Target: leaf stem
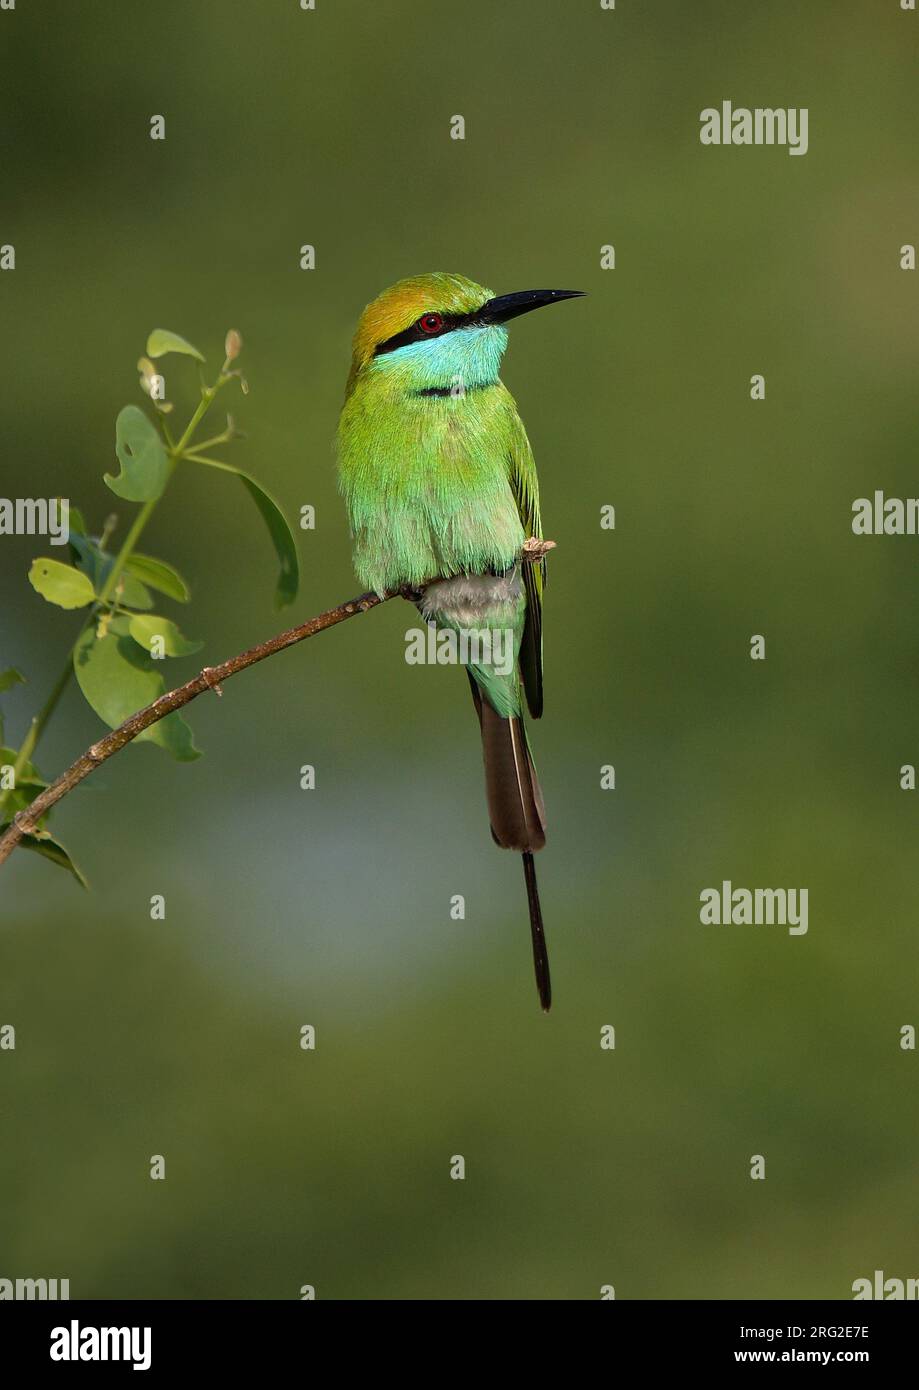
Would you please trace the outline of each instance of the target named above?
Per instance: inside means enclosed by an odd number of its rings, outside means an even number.
[[[19,751],[14,769],[14,781],[16,780],[31,756],[38,741],[66,688],[72,673],[72,663],[68,663],[62,670],[44,705],[38,714],[33,718],[28,732]],[[87,625],[84,621],[81,633]]]
[[[201,398],[178,442],[173,445],[168,430],[164,427],[169,446],[169,468],[161,495],[146,501],[135,517],[95,603],[89,611],[71,647],[65,664],[44,706],[32,722],[17,756],[13,774],[14,785],[31,757],[73,674],[73,655],[78,641],[100,608],[109,606],[125,567],[179,461],[183,458],[196,430],[219,392],[231,377],[226,374],[227,362],[213,386],[201,385]],[[0,795],[0,819],[2,819],[10,794],[9,788]],[[107,521],[103,534],[102,545],[111,529]]]
[[[191,417],[186,428],[175,447],[171,451],[176,461],[183,455],[195,432],[219,392],[229,379],[226,374],[222,373],[213,387],[202,387],[202,398]]]
[[[17,784],[26,765],[30,760],[38,742],[68,685],[73,672],[72,657],[73,646],[71,654],[63,668],[42,709],[32,720],[29,729],[17,755],[13,770],[13,788],[7,789],[0,797],[0,821],[4,818],[5,811],[11,792]],[[74,642],[74,647],[91,619],[91,612],[84,620]]]
[[[230,471],[235,471],[228,465],[224,464],[217,460],[204,457],[199,452],[195,449],[186,451],[184,457],[186,461],[211,465],[224,468],[230,468]]]
[[[220,434],[214,436],[206,440],[197,442],[194,446],[194,452],[199,453],[214,445],[221,443],[230,442],[234,436],[228,428]],[[186,454],[191,451],[186,450]]]

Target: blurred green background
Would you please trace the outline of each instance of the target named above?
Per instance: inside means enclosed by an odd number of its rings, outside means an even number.
[[[318,529],[298,533],[304,580],[294,608],[273,612],[274,557],[249,501],[229,479],[186,465],[161,503],[141,548],[172,560],[194,587],[183,630],[207,640],[203,655],[169,664],[170,684],[356,592],[331,449],[356,317],[366,302],[397,277],[434,269],[461,271],[495,290],[579,286],[590,298],[513,324],[504,378],[520,404],[540,468],[546,534],[557,540],[546,607],[546,716],[533,734],[551,825],[539,867],[557,1002],[548,1020],[535,1003],[520,862],[490,845],[474,716],[462,675],[403,663],[410,608],[395,602],[246,673],[188,713],[206,757],[185,767],[150,745],[127,749],[60,807],[53,823],[91,879],[91,894],[33,855],[16,854],[0,878],[0,1022],[16,1024],[17,1051],[0,1053],[0,1276],[70,1277],[73,1297],[295,1298],[308,1282],[322,1299],[592,1299],[610,1282],[619,1298],[848,1297],[857,1276],[917,1274],[917,1058],[898,1047],[898,1028],[916,1022],[916,794],[898,789],[900,764],[919,763],[916,538],[854,538],[849,528],[854,497],[916,494],[918,277],[898,269],[899,246],[918,241],[916,16],[890,0],[730,3],[473,0],[455,4],[204,0],[82,4],[38,0],[2,14],[0,242],[16,244],[16,272],[0,274],[3,496],[69,496],[93,521],[134,512],[105,489],[117,409],[140,398],[134,365],[154,325],[184,333],[217,365],[227,327],[242,330],[251,395],[227,401],[249,438],[231,456],[270,487],[291,517],[313,503]],[[30,681],[4,700],[15,739],[54,680],[79,618],[44,604],[25,579],[40,540],[0,540],[0,666],[18,664]],[[700,145],[699,111],[720,103],[809,108],[810,153]],[[698,893],[726,877],[738,885],[808,887],[811,930],[700,926]],[[59,772],[103,727],[72,688],[39,751],[44,773]],[[195,386],[192,364],[165,358],[169,395],[187,409]],[[750,662],[750,634],[767,636],[767,661]],[[166,1155],[166,1182],[148,1179],[149,1155]],[[152,893],[166,894],[167,921],[148,919]],[[166,142],[148,139],[150,115],[166,115]],[[299,791],[302,763],[316,765],[317,790]],[[466,1156],[466,1182],[448,1179],[451,1154]],[[766,401],[748,399],[752,373],[766,375]],[[299,1050],[302,1024],[317,1027],[317,1051]],[[316,270],[298,269],[301,244],[316,245]],[[454,893],[467,896],[466,922],[450,921]],[[617,790],[599,789],[604,763],[616,765]],[[465,115],[465,143],[448,138],[453,114]],[[766,1182],[748,1177],[755,1153],[766,1155]],[[616,505],[616,531],[598,525],[604,503]],[[599,1048],[605,1023],[616,1026],[616,1051]]]

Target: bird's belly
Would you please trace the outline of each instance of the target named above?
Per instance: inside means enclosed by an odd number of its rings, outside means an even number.
[[[436,475],[426,479],[409,479],[402,488],[390,488],[371,511],[363,516],[354,531],[354,558],[361,581],[378,591],[421,584],[440,577],[502,573],[513,567],[525,539],[517,508],[505,477],[476,481],[476,485],[450,486],[450,481]]]
[[[435,582],[427,586],[419,606],[425,619],[446,623],[457,628],[498,627],[514,628],[518,625],[523,599],[523,592],[519,568],[516,564],[507,574],[459,575]]]
[[[515,564],[507,574],[459,575],[427,585],[419,605],[423,619],[455,634],[456,654],[453,659],[467,667],[481,693],[503,719],[520,714],[520,691],[517,668],[525,615],[525,600],[519,565]]]

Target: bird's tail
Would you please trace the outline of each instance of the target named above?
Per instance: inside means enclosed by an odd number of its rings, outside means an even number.
[[[493,838],[500,847],[531,854],[545,845],[545,814],[541,790],[530,754],[521,716],[501,717],[486,700],[481,699],[480,715],[487,800]]]
[[[501,717],[483,697],[471,675],[470,682],[481,728],[487,801],[493,839],[500,846],[522,853],[527,892],[537,989],[543,1010],[548,1012],[551,1004],[551,989],[548,958],[533,858],[533,854],[545,845],[545,810],[540,786],[529,750],[522,717]]]
[[[527,891],[536,984],[541,1006],[544,1012],[548,1013],[551,1007],[551,982],[548,957],[532,852],[527,851],[522,854]]]

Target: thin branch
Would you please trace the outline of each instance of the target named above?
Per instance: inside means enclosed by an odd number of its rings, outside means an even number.
[[[223,682],[239,672],[275,654],[358,614],[363,613],[397,596],[416,602],[426,585],[415,588],[408,586],[381,595],[367,592],[251,648],[219,665],[204,668],[197,676],[138,711],[94,744],[14,818],[0,838],[0,865],[6,861],[24,837],[35,834],[38,822],[47,812],[105,761],[119,751],[146,729],[210,689],[221,696]],[[523,563],[538,564],[550,549],[555,548],[555,542],[529,538],[524,543],[520,557]]]
[[[210,689],[220,695],[222,683],[239,672],[299,642],[401,594],[410,598],[410,592],[399,590],[382,596],[367,592],[249,649],[217,666],[205,667],[198,675],[181,686],[164,694],[151,704],[137,712],[94,744],[24,809],[17,814],[0,839],[0,865],[6,860],[24,837],[35,832],[38,820],[105,761],[119,751],[146,729]]]

